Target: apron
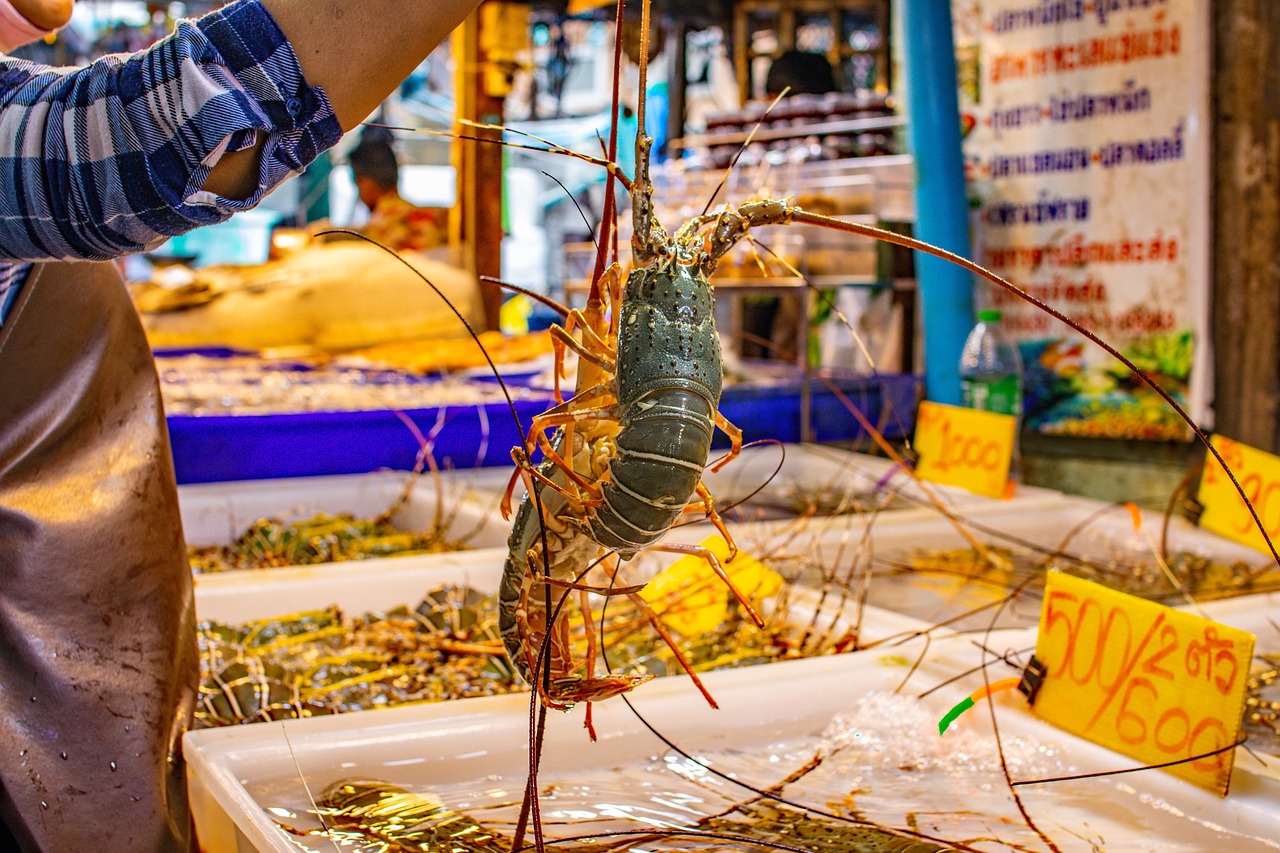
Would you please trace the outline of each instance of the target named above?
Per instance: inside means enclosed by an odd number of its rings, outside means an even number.
[[[182,765],[176,751],[189,722],[198,680],[191,573],[185,555],[172,461],[153,358],[118,271],[111,263],[56,263],[35,266],[0,334],[0,848],[53,853],[96,850],[146,853],[190,850],[191,834]]]

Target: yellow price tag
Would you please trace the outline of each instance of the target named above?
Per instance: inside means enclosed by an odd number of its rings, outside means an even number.
[[[1169,772],[1225,797],[1241,725],[1255,637],[1251,634],[1056,571],[1048,573],[1035,654],[1047,671],[1033,707],[1041,717],[1059,727],[1150,765],[1202,757],[1169,767]]]
[[[920,405],[915,432],[914,448],[919,457],[916,471],[921,478],[938,484],[957,486],[981,495],[997,498],[1005,497],[1016,432],[1017,419],[1012,416],[924,401]]]
[[[686,636],[710,632],[722,623],[726,616],[730,592],[705,559],[695,554],[680,558],[650,580],[639,593],[671,629]],[[714,535],[700,543],[719,559],[727,574],[748,599],[759,600],[775,595],[784,583],[782,577],[748,554],[740,551],[732,561],[728,561],[728,544],[720,535]]]
[[[1208,530],[1267,554],[1270,550],[1242,498],[1216,458],[1206,449],[1204,471],[1196,497],[1204,509],[1199,524]],[[1241,485],[1273,541],[1280,539],[1280,457],[1215,434],[1211,440]]]

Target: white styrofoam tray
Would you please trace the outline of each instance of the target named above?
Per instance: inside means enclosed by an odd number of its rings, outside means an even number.
[[[359,518],[374,518],[394,506],[409,486],[409,501],[391,520],[398,529],[421,531],[433,528],[439,504],[449,537],[463,539],[472,548],[505,546],[510,526],[500,518],[491,489],[474,486],[466,472],[442,473],[439,492],[432,476],[392,471],[364,474],[195,484],[179,486],[179,503],[187,544],[198,547],[231,543],[259,518],[305,519],[320,513],[334,514],[349,513]],[[198,584],[238,583],[241,575],[260,576],[260,570],[199,575]]]
[[[491,548],[472,551],[275,570],[240,578],[238,583],[198,585],[195,594],[197,618],[235,624],[336,605],[348,615],[382,611],[401,605],[415,606],[427,591],[442,584],[462,584],[485,594],[496,593],[507,552]],[[837,637],[854,628],[864,642],[912,636],[930,626],[918,620],[869,606],[859,615],[856,601],[829,596],[823,601],[815,590],[794,588],[789,599],[789,618],[795,625],[813,625],[814,637],[826,633]],[[673,554],[643,555],[630,578],[648,577],[677,558]]]
[[[855,763],[847,775],[827,780],[840,788],[803,800],[827,810],[848,807],[878,823],[964,839],[1012,836],[1028,850],[1048,849],[1022,822],[998,772],[987,705],[970,710],[940,739],[936,722],[949,708],[983,682],[973,673],[914,701],[885,696],[905,682],[905,693],[916,696],[979,663],[981,653],[964,637],[950,634],[891,658],[879,650],[708,674],[704,679],[721,707],[711,711],[683,679],[661,679],[638,688],[630,698],[645,721],[693,756],[706,756],[713,766],[765,788],[799,767],[795,744],[821,731],[836,713],[855,713],[849,750]],[[484,807],[520,800],[529,762],[529,695],[515,695],[392,709],[388,711],[187,733],[185,742],[192,801],[202,848],[209,852],[328,850],[329,840],[311,836],[305,849],[274,823],[269,808],[292,826],[315,826],[306,811],[309,795],[340,779],[371,778],[442,796],[448,804],[468,800],[481,821],[512,815]],[[1022,787],[1020,797],[1036,823],[1063,851],[1244,852],[1280,849],[1280,782],[1237,769],[1225,800],[1158,771]],[[581,726],[581,711],[549,715],[539,789],[556,792],[541,807],[551,835],[660,827],[665,815],[638,807],[613,808],[607,789],[655,787],[667,805],[710,799],[710,776],[657,739],[623,703],[613,700],[593,706],[600,742],[589,744]],[[1003,694],[994,703],[1015,778],[1043,778],[1045,764],[1058,775],[1129,768],[1133,762],[1036,721],[1015,694]],[[577,827],[554,825],[567,812],[597,819]],[[716,782],[734,802],[750,800],[753,794]],[[896,702],[897,713],[875,716],[876,702]],[[671,807],[664,818],[690,820],[689,811]],[[908,660],[922,650],[922,664],[908,675]]]
[[[929,484],[922,486],[889,459],[818,444],[769,444],[746,447],[740,455],[717,473],[707,466],[702,477],[728,524],[784,522],[800,513],[796,501],[810,500],[833,506],[845,502],[844,515],[812,517],[806,523],[815,528],[845,528],[847,517],[879,515],[922,519],[942,517],[939,507],[958,515],[979,515],[1052,506],[1067,498],[1062,492],[1019,484],[1010,499],[991,499],[959,488]],[[477,498],[496,507],[513,469],[487,469],[475,479]],[[518,480],[513,493],[513,507],[524,496],[524,484]],[[698,525],[706,519],[690,514],[681,526]],[[704,528],[698,527],[694,534],[679,537],[679,541],[693,541]],[[721,460],[724,451],[714,450],[708,462]]]
[[[702,478],[721,508],[745,500],[737,509],[738,518],[753,518],[766,511],[774,513],[795,503],[797,498],[833,504],[858,495],[878,496],[891,514],[914,510],[929,516],[939,514],[924,487],[896,465],[892,460],[818,444],[767,444],[745,448],[740,456],[715,473],[708,468]],[[927,488],[947,510],[963,514],[982,513],[1015,507],[1051,505],[1064,498],[1062,492],[1019,484],[1010,499],[992,499],[954,487],[929,484]],[[721,456],[713,453],[712,462]]]
[[[957,521],[912,513],[886,513],[875,518],[844,516],[805,526],[773,522],[734,525],[729,528],[740,544],[757,554],[785,552],[804,555],[801,582],[816,583],[826,580],[861,592],[865,583],[869,603],[934,623],[955,618],[985,604],[991,607],[951,624],[959,630],[978,630],[990,623],[997,602],[1008,592],[1002,583],[933,573],[893,572],[894,567],[905,566],[912,552],[971,548],[960,527],[985,546],[1008,547],[1021,552],[1035,547],[1047,554],[1062,548],[1065,553],[1100,560],[1118,555],[1129,560],[1151,562],[1161,540],[1163,519],[1153,513],[1142,513],[1142,526],[1136,531],[1128,508],[1064,495],[1057,502],[1036,506],[1013,506],[977,513],[965,513]],[[1270,558],[1176,518],[1169,523],[1167,542],[1170,552],[1189,551],[1222,562],[1243,561],[1253,566],[1269,562]],[[1005,607],[997,624],[1003,627],[1034,624],[1039,616],[1039,590],[1029,589]],[[680,529],[672,537],[688,539],[699,531]]]

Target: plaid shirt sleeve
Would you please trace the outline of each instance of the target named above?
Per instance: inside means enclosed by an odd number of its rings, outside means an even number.
[[[3,288],[26,277],[14,262],[60,259],[106,259],[153,248],[169,237],[229,218],[236,211],[254,207],[263,196],[339,140],[342,131],[324,91],[307,85],[295,54],[272,17],[256,0],[238,0],[198,20],[180,22],[174,34],[139,54],[105,57],[81,69],[52,68],[0,55],[0,320],[7,298]],[[264,133],[258,188],[247,200],[228,200],[200,188],[223,153],[248,148]]]

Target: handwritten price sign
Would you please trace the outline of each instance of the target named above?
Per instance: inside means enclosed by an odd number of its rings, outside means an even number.
[[[958,486],[978,494],[998,498],[1005,495],[1016,432],[1017,419],[1012,416],[934,403],[926,401],[920,405],[915,433],[914,446],[919,458],[917,472],[921,478],[938,484]]]
[[[1050,723],[1145,763],[1160,764],[1203,755],[1238,741],[1255,638],[1252,634],[1115,591],[1056,571],[1048,574],[1035,654],[1047,670],[1034,707]],[[1170,773],[1226,796],[1235,750],[1227,750],[1168,768]]]
[[[1212,442],[1235,475],[1273,541],[1280,541],[1280,457],[1215,434]],[[1206,450],[1204,471],[1196,498],[1204,508],[1199,524],[1206,529],[1267,554],[1271,552],[1240,495],[1217,460]]]

